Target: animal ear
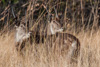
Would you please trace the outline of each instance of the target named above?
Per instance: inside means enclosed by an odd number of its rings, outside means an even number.
[[[26,24],[24,21],[23,25],[25,26]]]
[[[18,28],[18,26],[16,25],[13,27]]]
[[[25,27],[25,25],[23,24],[19,25],[22,27]]]
[[[23,25],[25,26],[26,24],[24,21]]]

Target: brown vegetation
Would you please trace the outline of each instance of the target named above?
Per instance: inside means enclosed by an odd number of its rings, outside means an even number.
[[[100,1],[98,0],[54,0],[29,0],[31,1],[23,0],[16,0],[17,2],[12,2],[13,1],[16,1],[14,0],[3,0],[1,1],[0,2],[0,67],[100,67],[100,44],[100,32],[99,28],[100,24],[100,16],[99,18],[100,12]],[[78,62],[76,63],[69,63],[69,58],[66,58],[66,56],[61,57],[63,56],[61,54],[55,53],[52,50],[48,51],[47,52],[47,48],[41,43],[37,45],[36,43],[33,43],[32,47],[27,45],[23,56],[17,53],[15,46],[15,37],[14,28],[15,24],[19,25],[21,23],[26,22],[24,23],[29,22],[29,30],[34,30],[37,34],[37,32],[40,34],[45,33],[45,30],[48,25],[48,21],[51,21],[50,13],[54,15],[54,18],[56,18],[56,13],[58,13],[59,20],[58,18],[58,20],[64,30],[64,32],[70,33],[76,36],[79,40],[81,44],[80,55],[78,58]],[[56,8],[57,12],[55,11],[54,7]],[[9,3],[10,1],[12,3]],[[12,10],[13,7],[13,12]]]
[[[0,37],[0,67],[42,67],[40,66],[47,67],[66,67],[71,65],[69,64],[67,64],[68,60],[66,57],[62,57],[61,55],[56,55],[52,53],[52,51],[49,52],[47,56],[46,54],[46,50],[42,44],[40,45],[34,46],[35,44],[31,47],[33,48],[32,51],[33,52],[29,52],[31,51],[29,47],[26,51],[26,55],[23,57],[22,57],[18,54],[17,53],[15,48],[14,39],[14,35],[12,32],[8,37],[8,34],[1,36]],[[94,67],[94,66],[98,67],[100,66],[99,62],[100,64],[100,48],[99,50],[100,44],[99,46],[100,41],[99,38],[100,38],[99,34],[100,36],[100,31],[98,30],[97,32],[93,32],[89,33],[90,32],[84,33],[79,33],[79,35],[75,35],[80,39],[81,45],[80,57],[78,58],[78,62],[76,67]],[[37,50],[37,51],[35,50],[36,48]],[[72,65],[74,64],[70,64]],[[75,63],[74,66],[75,67]]]

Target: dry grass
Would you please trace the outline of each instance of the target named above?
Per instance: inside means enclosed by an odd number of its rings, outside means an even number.
[[[25,56],[20,56],[20,54],[18,54],[15,48],[14,37],[14,33],[6,34],[2,33],[5,35],[0,36],[0,67],[100,67],[100,48],[100,30],[99,30],[95,32],[94,31],[90,32],[81,32],[77,35],[74,35],[78,37],[81,43],[80,57],[78,59],[78,63],[69,64],[68,61],[69,61],[68,58],[64,57],[63,57],[60,55],[55,55],[51,49],[48,53],[44,45],[40,44],[40,45],[33,44],[32,48],[31,46],[27,47],[27,49],[25,53]],[[62,4],[56,5],[58,9],[57,8],[58,13],[62,13],[63,12],[62,17],[64,17],[63,20],[67,19],[71,20],[72,26],[72,27],[69,26],[71,26],[70,23],[68,27],[67,30],[69,29],[71,31],[67,33],[69,33],[73,32],[74,30],[76,34],[75,28],[76,29],[83,30],[84,28],[83,29],[80,27],[81,25],[85,27],[83,23],[87,23],[86,27],[90,29],[92,26],[89,24],[93,23],[93,27],[95,28],[95,27],[97,28],[99,21],[97,20],[99,20],[98,16],[99,12],[99,0],[97,1],[86,0],[82,1],[82,0],[78,2],[77,0],[76,1],[72,0],[66,0],[66,3],[64,0],[64,3]],[[37,0],[31,0],[27,3],[29,4],[24,7],[28,7],[25,15],[23,18],[23,13],[25,13],[26,9],[20,9],[19,7],[21,6],[17,6],[19,9],[19,12],[18,10],[14,10],[14,11],[18,11],[15,15],[17,14],[18,16],[17,15],[18,19],[20,16],[21,22],[19,23],[26,22],[27,22],[28,18],[30,23],[33,23],[32,19],[33,20],[35,21],[33,22],[37,24],[34,24],[34,26],[38,27],[38,24],[41,22],[48,21],[47,16],[45,16],[46,12],[44,11],[45,10],[41,11],[42,8],[40,6],[42,5],[39,5],[39,9],[38,12],[35,5],[39,4],[38,3]],[[6,11],[5,10],[1,13],[4,13],[4,15],[1,19],[3,18],[3,22],[0,23],[4,23],[5,18],[6,18],[5,16],[7,16],[7,18],[6,22],[8,27],[8,26],[12,28],[12,26],[9,26],[11,21],[9,18],[11,18],[12,19],[10,11]],[[44,2],[42,3],[47,3],[46,7],[47,6],[49,6],[49,10],[53,10],[53,7],[52,9],[50,8],[54,6],[52,0],[48,0],[48,2],[43,0],[40,0]],[[35,18],[35,10],[37,15],[36,17],[38,18]],[[59,1],[58,3],[63,2],[60,0]],[[63,21],[64,25],[66,23],[65,21]],[[88,10],[90,12],[87,12],[87,8]],[[41,30],[42,27],[39,26]],[[6,30],[0,32],[5,32]],[[66,8],[63,10],[62,9],[62,8]],[[5,11],[6,12],[8,13],[6,15]],[[75,26],[76,24],[76,28],[73,27]],[[25,3],[22,4],[25,5]],[[4,8],[7,9],[7,8],[8,7]],[[60,8],[60,9],[58,8],[59,6]],[[68,12],[65,11],[68,10]],[[5,29],[7,28],[5,27],[4,27]],[[64,5],[65,2],[66,4]],[[52,11],[51,14],[53,13]],[[44,20],[47,19],[46,21]],[[68,13],[68,17],[67,15]],[[93,14],[93,18],[92,16]],[[33,18],[34,15],[34,19]],[[8,30],[10,29],[6,29]],[[49,3],[50,2],[52,3]],[[15,6],[14,7],[15,9]],[[86,6],[88,7],[85,7]],[[13,21],[12,22],[13,24]],[[69,23],[69,20],[68,22]],[[1,28],[2,30],[2,27]]]
[[[7,34],[3,36],[0,36],[0,67],[100,67],[100,43],[99,45],[100,41],[100,32],[98,29],[98,31],[94,33],[95,32],[88,33],[90,32],[84,33],[82,32],[77,35],[76,35],[79,39],[81,43],[81,51],[79,59],[78,57],[78,61],[77,65],[75,64],[69,64],[67,63],[68,59],[68,58],[63,57],[60,55],[54,55],[52,51],[50,51],[47,55],[47,52],[43,45],[39,45],[37,46],[33,45],[31,52],[29,47],[26,51],[26,52],[25,56],[21,56],[16,52],[14,44],[14,34],[12,33],[9,35]],[[37,50],[37,51],[35,50],[36,48]]]

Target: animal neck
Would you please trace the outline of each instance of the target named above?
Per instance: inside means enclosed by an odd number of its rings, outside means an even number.
[[[55,34],[55,32],[53,28],[53,25],[51,25],[50,28],[52,34]]]

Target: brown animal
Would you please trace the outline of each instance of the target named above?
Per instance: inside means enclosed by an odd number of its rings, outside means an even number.
[[[52,20],[51,23],[48,23],[47,31],[47,35],[57,34],[55,33],[57,32],[63,32],[63,28],[61,26],[56,20]]]
[[[25,25],[24,24],[20,24],[20,25],[16,27],[16,36],[15,34],[16,38],[15,36],[16,41],[15,39],[16,43],[16,48],[19,52],[20,51],[25,47],[25,42],[30,41],[28,42],[32,45],[33,42],[37,44],[41,43],[39,42],[47,44],[46,46],[48,46],[52,48],[53,48],[53,49],[55,53],[58,52],[59,54],[59,52],[63,55],[67,55],[71,60],[75,60],[73,59],[77,60],[76,59],[79,54],[80,50],[80,43],[78,39],[79,38],[77,38],[73,35],[72,34],[64,33],[61,31],[64,29],[61,28],[60,30],[60,27],[58,23],[53,22],[49,25],[54,25],[54,27],[52,26],[48,26],[51,27],[46,30],[50,29],[49,30],[51,31],[47,32],[52,34],[46,35],[41,35],[37,33],[33,32],[35,31],[31,32],[32,31],[27,32],[26,29]],[[54,33],[52,33],[53,30]],[[57,27],[58,25],[58,29]]]
[[[18,25],[20,26],[14,26],[16,27],[15,38],[16,47],[17,51],[20,50],[20,52],[22,48],[23,49],[25,45],[24,43],[23,45],[24,42],[30,38],[31,34],[31,32],[27,32],[26,29],[25,25],[23,24]]]
[[[15,34],[16,38],[15,36],[16,41],[15,39],[16,45],[17,50],[21,51],[25,46],[25,42],[29,41],[30,44],[34,43],[39,44],[40,42],[46,44],[46,46],[48,46],[53,49],[55,53],[61,53],[59,54],[67,56],[70,60],[76,60],[80,52],[80,43],[78,39],[78,37],[77,39],[74,35],[67,33],[63,33],[63,30],[60,25],[56,20],[52,20],[48,25],[47,30],[47,34],[43,34],[41,35],[37,33],[34,31],[29,31],[25,30],[27,29],[24,24],[20,24],[19,26],[16,26],[16,36]]]
[[[50,36],[52,37],[49,37],[48,42],[51,43],[52,48],[53,46],[54,52],[58,52],[59,54],[59,51],[61,55],[64,55],[68,57],[68,59],[69,57],[71,61],[72,60],[76,61],[77,58],[80,52],[80,43],[78,39],[78,37],[77,39],[74,35],[66,33],[57,32],[56,34]]]

